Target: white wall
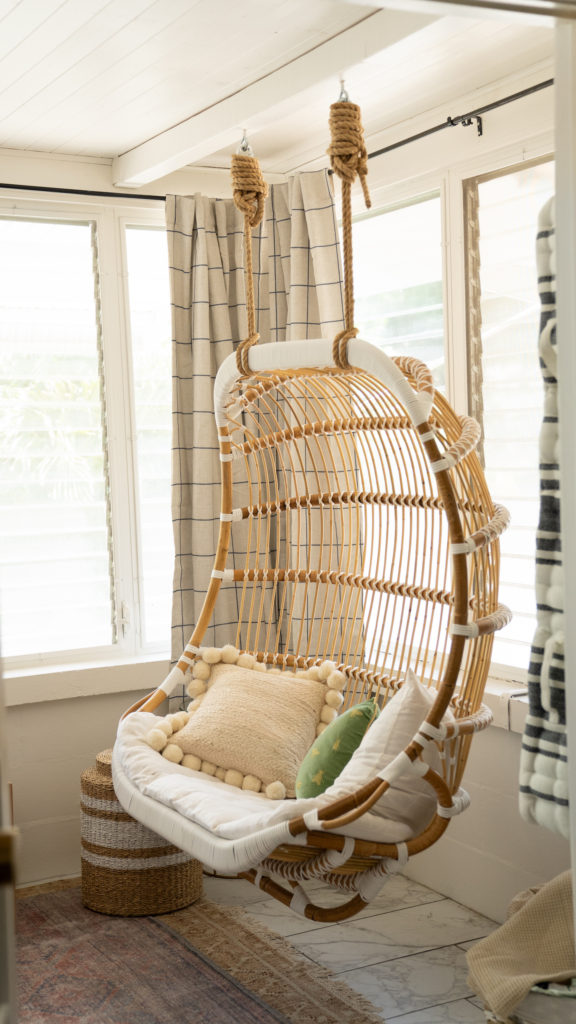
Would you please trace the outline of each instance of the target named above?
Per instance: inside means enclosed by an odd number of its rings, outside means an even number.
[[[113,745],[118,720],[122,714],[138,697],[139,693],[115,693],[94,696],[27,704],[9,708],[6,715],[8,780],[12,783],[15,821],[21,833],[21,839],[18,862],[18,884],[26,884],[80,874],[80,819],[79,815],[80,777],[83,770],[91,766],[97,753]]]
[[[570,867],[570,849],[567,841],[538,826],[528,824],[520,817],[518,809],[518,782],[521,734],[493,726],[474,737],[464,784],[472,799],[471,808],[451,822],[447,831],[436,845],[413,859],[405,871],[410,877],[497,921],[505,920],[507,907],[512,897],[524,889],[549,880]]]

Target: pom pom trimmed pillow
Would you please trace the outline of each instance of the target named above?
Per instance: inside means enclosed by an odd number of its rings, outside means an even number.
[[[371,700],[352,707],[335,719],[315,741],[300,766],[296,782],[296,795],[300,798],[314,797],[325,791],[340,774],[359,745],[368,728],[379,713],[379,709],[375,701]]]
[[[275,670],[268,671],[249,654],[241,654],[232,646],[221,649],[205,648],[194,665],[188,691],[194,699],[188,708],[187,721],[169,736],[162,734],[162,720],[147,735],[146,742],[165,757],[188,768],[215,776],[230,785],[256,792],[263,791],[269,799],[279,799],[295,795],[295,783],[300,764],[314,741],[336,717],[343,700],[341,691],[346,678],[331,661],[294,674]]]

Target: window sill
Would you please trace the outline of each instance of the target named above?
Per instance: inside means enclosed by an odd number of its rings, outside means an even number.
[[[155,654],[131,659],[127,661],[99,662],[44,667],[34,670],[29,669],[15,670],[5,674],[3,679],[4,701],[7,708],[26,704],[134,691],[151,691],[161,683],[169,671],[168,655],[162,656]]]
[[[133,691],[151,691],[161,683],[169,671],[169,656],[161,657],[156,654],[124,661],[46,667],[33,671],[29,669],[12,671],[4,676],[4,700],[7,707],[65,699],[70,699]],[[522,733],[528,708],[527,691],[521,684],[490,677],[485,691],[484,702],[494,714],[493,726],[517,733]]]
[[[527,688],[521,684],[512,682],[497,678],[489,677],[485,691],[483,701],[491,710],[494,717],[492,726],[516,733],[523,734],[525,721],[528,711],[528,701]]]

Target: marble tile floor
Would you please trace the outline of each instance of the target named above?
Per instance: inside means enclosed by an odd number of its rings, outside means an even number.
[[[355,918],[345,923],[321,925],[295,915],[246,882],[205,877],[205,895],[223,905],[243,906],[252,918],[286,939],[303,955],[331,970],[338,978],[370,999],[387,1024],[485,1024],[485,1016],[480,1003],[466,984],[467,969],[465,955],[466,949],[498,926],[494,922],[398,874],[391,878],[373,903]],[[338,894],[308,885],[308,890],[318,889],[318,902],[327,905],[341,900]]]

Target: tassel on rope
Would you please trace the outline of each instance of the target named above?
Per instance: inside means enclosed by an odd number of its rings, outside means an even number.
[[[265,199],[268,193],[268,187],[263,178],[258,161],[255,157],[243,154],[233,154],[231,162],[231,171],[234,203],[244,217],[245,269],[247,318],[248,322],[248,337],[238,347],[236,354],[238,370],[246,377],[250,372],[248,361],[248,350],[260,340],[256,328],[252,249],[252,229],[260,223],[263,217]]]
[[[352,235],[351,189],[357,175],[360,179],[366,206],[370,209],[371,203],[366,180],[367,172],[367,156],[359,106],[348,101],[342,101],[330,105],[330,118],[331,144],[327,151],[330,156],[332,169],[342,182],[342,210],[344,273],[344,330],[335,336],[333,347],[334,362],[341,368],[345,368],[349,365],[347,355],[347,345],[349,340],[357,335],[358,331],[354,325],[354,301]]]

